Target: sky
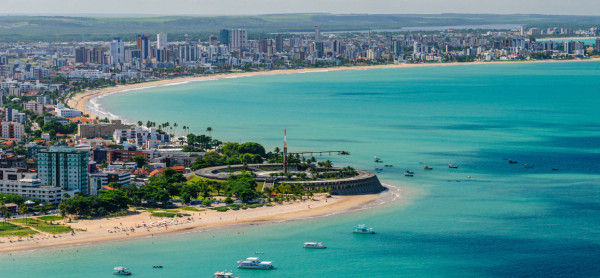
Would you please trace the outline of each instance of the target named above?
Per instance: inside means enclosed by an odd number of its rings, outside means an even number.
[[[449,13],[466,13],[523,14],[600,15],[600,0],[99,0],[0,0],[0,14],[42,14],[65,15],[97,15],[101,14],[114,15],[132,14],[149,15],[247,15],[289,13],[323,13],[346,14],[350,13],[389,14],[426,14]]]

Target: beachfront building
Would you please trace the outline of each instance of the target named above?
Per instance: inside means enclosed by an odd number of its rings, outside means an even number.
[[[60,187],[52,186],[43,186],[40,179],[37,179],[36,174],[28,172],[26,169],[16,168],[0,168],[0,194],[15,194],[27,198],[31,198],[39,200],[43,203],[50,204],[60,204],[62,196],[62,191]]]
[[[108,184],[113,182],[117,183],[121,186],[125,186],[130,185],[131,181],[131,175],[130,171],[126,170],[108,170],[90,174],[90,195],[97,195],[99,191],[103,189],[103,187],[108,186]]]
[[[37,164],[38,176],[43,186],[57,186],[71,193],[80,192],[85,195],[89,194],[88,181],[88,153],[84,151],[77,151],[73,148],[63,147],[52,147],[47,150],[42,150],[38,151],[37,156],[38,160]]]
[[[112,137],[116,129],[124,129],[129,127],[126,125],[122,124],[120,120],[113,120],[109,123],[104,123],[82,124],[78,125],[78,134],[79,138],[87,139],[100,138],[108,138]]]
[[[82,116],[82,112],[77,110],[68,108],[63,104],[58,104],[56,108],[55,109],[56,116],[68,118],[73,117],[80,117]]]
[[[150,146],[157,146],[156,142],[157,143],[166,143],[170,142],[170,135],[165,133],[159,133],[155,127],[148,128],[136,126],[126,129],[117,129],[113,134],[113,140],[118,143],[122,143],[131,140],[135,140],[135,144],[139,147],[145,146],[147,149],[149,145]]]

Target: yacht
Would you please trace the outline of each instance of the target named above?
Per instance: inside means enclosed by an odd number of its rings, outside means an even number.
[[[271,262],[265,261],[261,262],[258,257],[249,257],[244,260],[242,260],[238,261],[238,268],[251,269],[259,269],[268,270],[273,269]]]
[[[323,249],[327,248],[320,242],[305,242],[303,247],[306,248],[319,249]]]
[[[367,228],[365,224],[360,224],[353,228],[353,233],[368,234],[373,234],[375,233],[372,228]]]
[[[234,277],[232,272],[227,272],[223,271],[221,272],[215,272],[214,274],[214,278],[240,278],[236,276],[235,275]]]
[[[428,166],[429,165],[424,165],[424,169],[427,170],[433,170],[433,168]]]
[[[116,275],[131,275],[132,273],[126,270],[128,269],[124,267],[115,267],[114,270],[113,274]]]

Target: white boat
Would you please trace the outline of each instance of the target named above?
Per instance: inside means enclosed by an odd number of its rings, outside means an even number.
[[[113,274],[116,275],[131,275],[132,273],[126,270],[128,269],[124,267],[115,267],[114,270]]]
[[[260,261],[258,257],[249,257],[244,260],[241,260],[237,262],[238,264],[238,268],[249,269],[259,269],[268,270],[273,269],[273,267],[270,261]]]
[[[214,274],[214,278],[240,278],[236,276],[235,275],[234,277],[232,272],[227,272],[223,271],[221,272],[215,272]]]
[[[375,233],[372,228],[367,228],[365,224],[360,224],[355,227],[354,227],[353,231],[354,233],[367,234],[373,234]]]
[[[306,248],[319,249],[323,249],[327,248],[320,242],[305,242],[303,247]]]

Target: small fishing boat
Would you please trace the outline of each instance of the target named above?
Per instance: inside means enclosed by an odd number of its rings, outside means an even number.
[[[407,177],[413,177],[414,175],[414,173],[412,172],[407,171],[403,174]]]
[[[429,165],[424,165],[424,170],[433,170],[433,168],[428,166]]]
[[[303,248],[320,249],[324,249],[327,247],[320,242],[305,242]]]
[[[161,265],[153,265],[153,268],[163,268],[163,266]]]
[[[384,161],[379,158],[375,156],[374,159],[375,162],[377,163],[381,163]]]
[[[524,163],[524,168],[534,168],[534,166],[533,165],[525,164]]]
[[[514,160],[513,160],[509,159],[508,162],[510,164],[515,164],[519,162]]]
[[[560,169],[556,168],[552,168],[552,171],[558,171]]]
[[[405,174],[414,174],[414,172],[412,171],[407,170],[406,169]]]
[[[255,254],[264,254],[264,252],[258,251],[256,251]]]
[[[384,165],[384,167],[393,167],[393,165]]]
[[[132,274],[131,272],[127,271],[127,268],[123,267],[115,267],[113,273],[115,275],[123,275],[127,276]]]
[[[236,276],[235,275],[234,277],[232,272],[228,272],[222,271],[220,272],[215,272],[214,274],[214,278],[240,278]]]
[[[372,228],[367,228],[365,224],[360,224],[353,228],[353,233],[366,234],[373,234],[375,233]]]
[[[452,169],[454,169],[458,168],[458,166],[451,164],[449,164],[448,167]]]

